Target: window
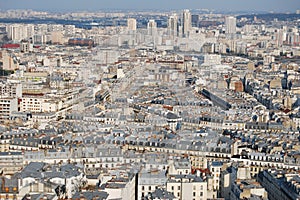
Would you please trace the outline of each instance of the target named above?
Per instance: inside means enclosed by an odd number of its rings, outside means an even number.
[[[193,197],[197,196],[196,195],[196,192],[193,192]]]

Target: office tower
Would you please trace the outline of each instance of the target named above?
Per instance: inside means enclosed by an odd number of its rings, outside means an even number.
[[[185,10],[183,11],[182,22],[182,33],[183,37],[188,37],[190,29],[191,29],[191,14],[189,10]]]
[[[136,31],[137,27],[137,24],[136,19],[132,18],[128,18],[127,21],[127,29],[130,31]]]
[[[178,34],[178,18],[176,14],[175,14],[171,16],[170,16],[168,20],[168,34],[173,36],[177,36]]]
[[[231,16],[229,16],[225,18],[225,29],[226,27],[225,32],[227,34],[235,34],[236,32],[236,18]]]
[[[157,31],[157,22],[156,24],[155,20],[149,20],[147,27],[148,33],[148,35],[156,35]]]

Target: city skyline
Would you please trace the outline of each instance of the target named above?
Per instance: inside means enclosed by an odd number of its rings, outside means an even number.
[[[249,11],[253,12],[258,11],[289,12],[294,12],[300,8],[300,1],[296,0],[267,0],[263,1],[256,0],[250,1],[232,0],[222,1],[218,0],[204,1],[199,1],[195,2],[191,0],[185,1],[177,0],[173,0],[173,4],[170,4],[170,1],[164,0],[144,1],[142,4],[141,1],[135,0],[129,0],[125,1],[121,0],[116,0],[112,1],[106,0],[100,1],[92,0],[88,0],[84,2],[80,0],[73,0],[72,2],[65,0],[62,1],[56,0],[51,1],[51,3],[45,3],[45,1],[35,0],[25,0],[27,1],[13,0],[9,1],[5,0],[0,0],[0,7],[2,10],[19,9],[28,9],[48,11],[56,11],[60,12],[69,11],[84,11],[113,10],[163,10],[186,9],[205,9],[228,12],[245,11]]]

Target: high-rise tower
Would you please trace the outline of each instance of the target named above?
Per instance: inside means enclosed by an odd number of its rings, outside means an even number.
[[[136,31],[137,27],[137,24],[136,19],[132,18],[128,18],[127,21],[127,29],[130,31]]]
[[[148,35],[156,35],[157,31],[157,22],[156,24],[155,20],[149,20],[148,24],[147,25]]]
[[[189,10],[185,10],[183,11],[182,22],[182,36],[184,37],[188,37],[190,31],[192,26],[191,25],[191,14]]]
[[[178,34],[178,18],[176,14],[175,14],[171,16],[170,16],[168,20],[168,34],[173,36],[177,36]]]
[[[236,32],[236,18],[232,16],[229,16],[225,18],[225,33],[228,34],[235,34]]]

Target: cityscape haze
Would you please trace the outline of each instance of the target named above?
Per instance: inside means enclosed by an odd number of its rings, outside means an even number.
[[[55,0],[51,1],[35,0],[0,0],[0,200],[196,200],[300,200],[300,0],[218,0],[200,1],[185,0]]]
[[[63,11],[86,11],[113,10],[147,10],[154,9],[152,10],[195,9],[206,9],[226,12],[235,11],[244,11],[257,12],[262,11],[285,12],[292,12],[300,8],[300,4],[299,0],[224,0],[209,0],[211,1],[200,0],[196,1],[192,0],[184,0],[186,1],[178,0],[138,0],[85,0],[84,2],[81,0],[54,0],[50,1],[30,0],[23,1],[21,0],[0,0],[0,9],[4,10],[11,9],[30,9],[42,11],[62,12]]]

